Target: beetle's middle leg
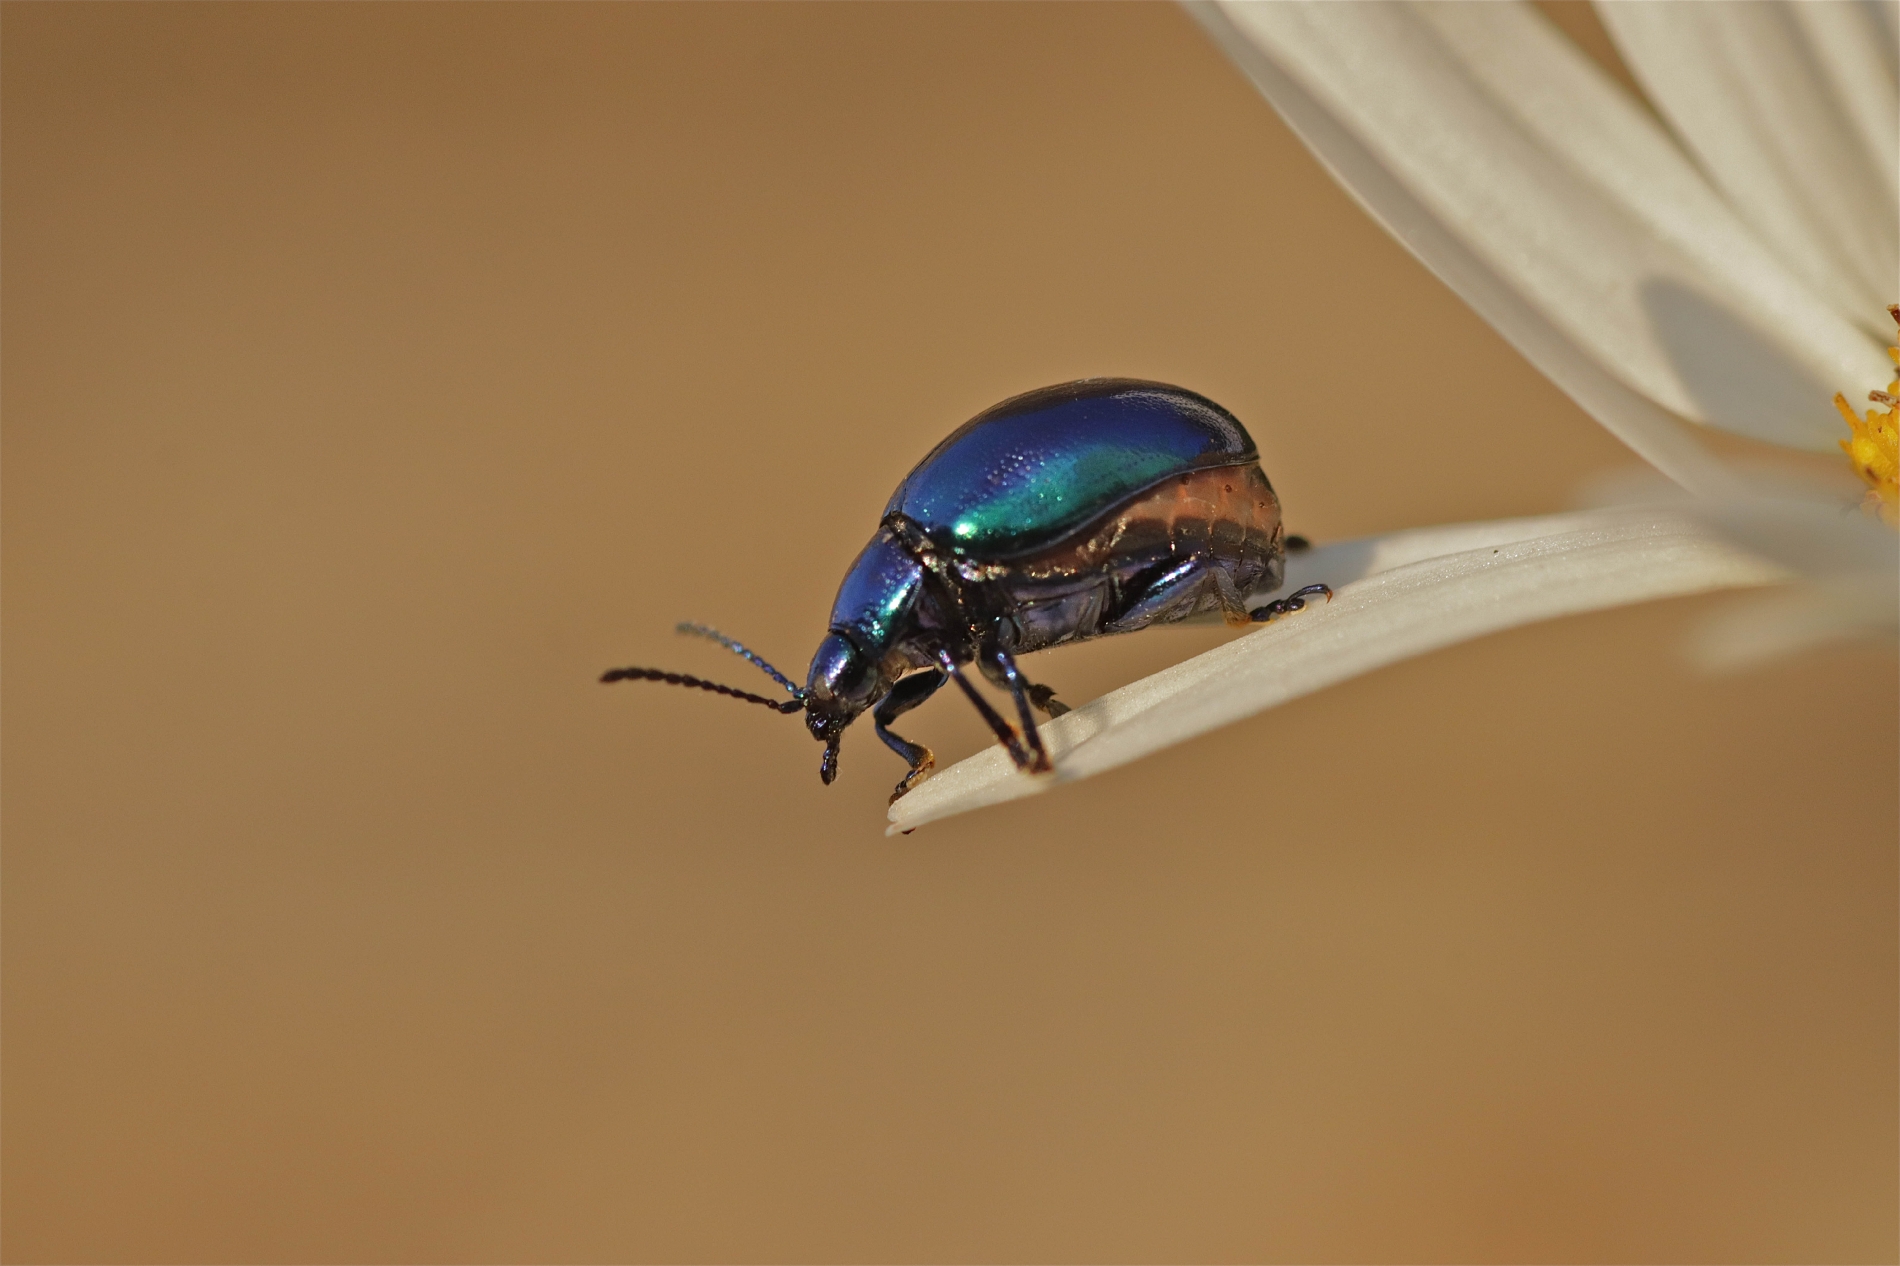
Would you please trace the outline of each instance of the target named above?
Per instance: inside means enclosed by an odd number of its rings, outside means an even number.
[[[1070,707],[1056,699],[1054,689],[1046,685],[1036,684],[1021,676],[1018,670],[1024,692],[1032,706],[1051,718],[1058,717],[1071,711]],[[993,656],[986,654],[979,657],[977,661],[986,678],[1001,689],[1010,690],[1011,686],[1007,676]]]
[[[948,679],[940,670],[928,670],[904,678],[898,682],[879,704],[873,714],[874,728],[878,738],[908,762],[911,769],[897,785],[890,798],[892,803],[934,770],[934,755],[926,746],[910,743],[886,728],[901,715],[917,707],[933,695]]]
[[[1009,690],[1016,704],[1024,740],[1031,756],[1030,772],[1050,772],[1053,768],[1032,712],[1033,692],[1042,691],[1053,701],[1053,691],[1046,687],[1033,687],[1022,674],[1009,652],[997,645],[984,652],[982,663],[985,674]]]
[[[938,652],[938,663],[945,673],[955,682],[983,718],[1018,768],[1025,769],[1034,767],[1035,763],[1014,729],[976,689],[963,674],[951,654],[945,650]]]
[[[1043,685],[1030,683],[1025,680],[1025,692],[1031,704],[1051,718],[1059,717],[1071,711],[1070,707],[1056,699],[1053,688]]]

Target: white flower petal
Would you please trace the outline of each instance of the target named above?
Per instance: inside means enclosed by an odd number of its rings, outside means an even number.
[[[1738,472],[1739,492],[1723,498],[1693,497],[1649,471],[1622,470],[1587,481],[1581,491],[1583,504],[1599,508],[1643,509],[1691,516],[1742,548],[1807,579],[1857,574],[1876,574],[1900,577],[1900,534],[1863,508],[1866,488],[1845,469],[1827,472],[1828,478],[1814,478],[1817,472],[1755,469]]]
[[[1881,380],[1885,361],[1875,344],[1793,276],[1733,213],[1646,113],[1542,19],[1518,5],[1196,4],[1189,7],[1320,158],[1373,215],[1594,417],[1684,485],[1706,492],[1720,482],[1655,405],[1758,438],[1826,450],[1840,430],[1826,403],[1834,390]]]
[[[942,817],[1040,792],[1055,784],[1091,776],[1308,693],[1407,657],[1495,631],[1553,617],[1672,595],[1771,582],[1787,573],[1741,552],[1678,513],[1613,510],[1535,520],[1425,530],[1316,550],[1298,560],[1303,578],[1365,576],[1339,587],[1334,598],[1094,701],[1040,727],[1058,764],[1056,774],[1038,777],[1015,772],[1003,750],[994,747],[943,771],[891,806],[892,831],[905,831]],[[1459,551],[1376,570],[1430,547],[1432,532]],[[1560,530],[1525,537],[1523,532],[1554,526]]]
[[[1259,47],[1242,35],[1213,3],[1189,3],[1189,8],[1346,190],[1377,220],[1548,378],[1652,466],[1691,491],[1718,494],[1734,489],[1730,476],[1678,419],[1611,375],[1513,289],[1496,270],[1472,251],[1408,190],[1349,130]]]
[[[1804,19],[1792,11],[1808,4],[1627,2],[1598,5],[1600,16],[1634,75],[1729,201],[1796,273],[1846,317],[1876,332],[1900,265],[1900,209],[1883,174],[1892,162],[1893,88],[1880,58],[1876,21],[1869,13],[1859,22],[1851,10]],[[1831,65],[1808,41],[1809,23],[1832,45],[1839,27],[1859,26],[1870,93],[1885,85],[1885,150],[1871,158],[1860,143],[1859,108],[1835,89]],[[1836,8],[1826,0],[1814,0],[1814,8]]]
[[[1900,637],[1900,581],[1874,577],[1836,578],[1786,586],[1738,601],[1709,620],[1693,637],[1689,649],[1694,660],[1707,671],[1729,672],[1753,668],[1796,653],[1849,640]]]
[[[1900,637],[1900,535],[1838,490],[1757,472],[1744,495],[1720,499],[1686,497],[1654,476],[1620,476],[1598,483],[1594,491],[1609,504],[1655,508],[1692,517],[1739,548],[1789,573],[1800,582],[1737,600],[1707,622],[1690,640],[1689,655],[1704,668],[1726,672],[1751,667],[1813,646],[1852,639]]]
[[[1864,162],[1882,179],[1891,205],[1900,204],[1900,49],[1896,49],[1896,27],[1900,25],[1900,0],[1848,0],[1844,2],[1794,4],[1787,9],[1805,36],[1830,90],[1857,132]]]
[[[1276,592],[1290,592],[1315,583],[1325,583],[1336,589],[1359,580],[1430,560],[1595,528],[1604,520],[1601,508],[1553,515],[1430,526],[1337,542],[1287,556],[1283,582],[1274,589],[1248,595],[1250,601],[1264,601]],[[1219,623],[1222,617],[1209,613],[1194,622]],[[1654,512],[1658,507],[1646,503],[1637,512]]]
[[[1818,499],[1791,491],[1780,495],[1762,495],[1722,501],[1689,502],[1686,510],[1750,552],[1810,579],[1870,576],[1900,585],[1900,534],[1854,504]]]

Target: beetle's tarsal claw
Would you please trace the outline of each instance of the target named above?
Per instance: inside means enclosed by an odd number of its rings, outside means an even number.
[[[1334,592],[1325,584],[1315,584],[1304,587],[1288,597],[1271,602],[1250,612],[1251,621],[1265,623],[1284,615],[1304,609],[1306,597],[1322,595],[1330,602]]]
[[[1267,623],[1303,609],[1305,604],[1303,599],[1289,598],[1274,601],[1251,612],[1252,622]]]
[[[890,797],[889,803],[893,804],[900,798],[931,774],[935,768],[934,754],[927,748],[923,748],[923,755],[896,786]]]

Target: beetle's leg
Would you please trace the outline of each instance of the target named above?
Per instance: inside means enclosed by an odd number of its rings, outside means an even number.
[[[877,707],[873,715],[875,732],[884,743],[908,762],[910,769],[891,794],[892,804],[934,769],[934,755],[927,747],[906,741],[886,728],[899,716],[917,707],[934,694],[947,680],[945,674],[937,670],[930,670],[901,679]]]
[[[1043,743],[1032,712],[1027,683],[1010,654],[999,646],[988,652],[989,659],[996,667],[1015,700],[1023,734],[1032,759],[1031,772],[1050,772],[1053,767]]]
[[[1231,628],[1243,627],[1254,620],[1230,574],[1216,561],[1209,565],[1207,573],[1210,577],[1226,623]]]
[[[1069,706],[1057,700],[1053,689],[1045,685],[1032,684],[1025,681],[1026,694],[1033,705],[1051,718],[1058,717],[1067,713],[1071,710]]]
[[[1314,584],[1306,586],[1285,598],[1276,600],[1252,611],[1249,616],[1253,622],[1267,622],[1279,616],[1303,609],[1306,597],[1324,594],[1329,603],[1333,595],[1330,587],[1323,584]]]
[[[1033,706],[1052,718],[1063,715],[1071,710],[1069,706],[1057,700],[1053,688],[1032,683],[1024,676],[1021,683],[1027,696]],[[985,677],[1002,689],[1010,689],[1009,681],[996,661],[987,655],[977,659]]]
[[[1023,747],[1016,733],[1008,723],[981,695],[962,673],[948,650],[938,652],[938,662],[944,671],[958,686],[990,727],[997,738],[1005,747],[1014,763],[1021,769],[1030,766],[1032,760]]]
[[[1198,610],[1209,586],[1218,586],[1219,581],[1210,579],[1209,572],[1222,572],[1219,564],[1198,554],[1182,560],[1151,579],[1140,582],[1132,588],[1130,605],[1106,624],[1102,631],[1108,633],[1135,631],[1154,624],[1178,621]]]

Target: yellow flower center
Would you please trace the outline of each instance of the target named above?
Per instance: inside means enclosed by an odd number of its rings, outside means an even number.
[[[1839,443],[1855,470],[1869,486],[1862,505],[1890,525],[1900,528],[1900,372],[1884,391],[1869,392],[1869,400],[1885,409],[1869,409],[1861,419],[1840,393],[1833,400],[1852,430],[1852,438]],[[1900,345],[1887,348],[1890,358],[1900,365]],[[1900,326],[1900,304],[1887,309]]]

